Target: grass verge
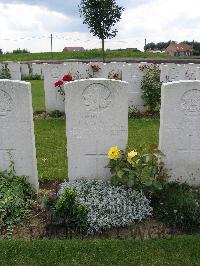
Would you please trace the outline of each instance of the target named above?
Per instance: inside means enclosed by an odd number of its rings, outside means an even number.
[[[31,83],[32,95],[32,99],[33,111],[45,111],[45,100],[44,85],[44,81],[40,80],[30,80],[32,81],[27,81]]]
[[[83,52],[54,52],[52,53],[48,52],[42,53],[12,54],[8,54],[0,55],[0,61],[22,61],[43,60],[55,60],[76,59],[102,59],[102,52],[96,51],[87,51]],[[172,56],[164,54],[158,53],[139,52],[127,51],[106,51],[105,53],[105,57],[109,59],[112,58],[159,58],[157,59],[164,58],[173,58]]]
[[[79,240],[59,241],[55,240],[41,241],[32,241],[28,242],[22,241],[4,241],[0,242],[0,248],[1,252],[0,261],[0,265],[49,265],[85,265],[89,266],[102,265],[146,265],[153,265],[157,266],[166,265],[183,266],[200,265],[200,236],[187,236],[168,239],[141,241],[112,241],[87,241]]]

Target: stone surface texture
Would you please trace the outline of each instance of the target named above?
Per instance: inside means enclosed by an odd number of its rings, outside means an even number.
[[[37,165],[36,160],[35,141],[33,119],[31,89],[30,83],[13,81],[7,80],[0,80],[0,171],[9,170],[10,162],[13,161],[17,176],[18,175],[24,175],[29,177],[29,181],[37,190],[38,188]]]
[[[166,155],[163,158],[171,175],[171,179],[177,181],[186,182],[193,185],[200,185],[200,163],[199,165],[200,157],[200,81],[179,81],[163,84],[161,94],[161,112],[160,131],[159,144],[160,150]]]
[[[111,146],[118,146],[119,149],[125,149],[127,144],[128,132],[128,107],[127,84],[126,82],[104,79],[88,79],[67,83],[66,82],[65,88],[66,98],[65,102],[67,131],[67,145],[68,167],[68,176],[69,180],[73,180],[81,178],[91,179],[106,180],[110,175],[110,170],[105,168],[109,161],[107,154]]]
[[[144,102],[142,98],[141,84],[144,74],[142,70],[139,68],[143,65],[144,65],[148,64],[144,62],[144,63],[137,64],[139,63],[128,64],[124,64],[123,68],[122,69],[122,80],[128,82],[128,103],[130,107],[134,107],[141,111],[145,110],[144,109]]]
[[[10,72],[11,76],[11,80],[19,80],[20,82],[21,78],[20,63],[18,62],[6,62],[6,64]]]
[[[70,73],[72,76],[74,80],[89,78],[89,67],[87,64],[83,64],[78,62],[68,62],[70,63],[58,64],[44,64],[43,67],[44,81],[45,95],[45,99],[46,111],[49,112],[56,110],[63,112],[65,111],[64,96],[63,96],[59,93],[57,88],[55,88],[54,83],[58,80],[62,80],[63,76]]]

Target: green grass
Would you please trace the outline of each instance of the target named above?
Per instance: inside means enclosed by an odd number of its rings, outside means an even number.
[[[40,80],[33,80],[29,82],[31,82],[32,92],[32,98],[33,110],[36,111],[45,111],[45,103],[44,86],[44,82]]]
[[[128,240],[130,241],[102,241],[91,241],[75,240],[61,241],[57,240],[33,241],[28,242],[22,241],[0,241],[0,248],[1,252],[0,261],[0,265],[13,265],[17,266],[26,265],[32,266],[33,265],[63,265],[78,266],[83,265],[88,266],[119,265],[117,266],[142,265],[146,266],[150,265],[157,266],[169,265],[174,266],[190,266],[200,265],[200,236],[185,236],[171,239],[140,241]]]
[[[39,172],[40,180],[62,180],[66,178],[67,174],[66,149],[65,124],[65,120],[53,119],[49,120],[39,119],[35,119],[35,126],[36,144],[37,152],[38,168]],[[133,120],[129,120],[129,136],[128,143],[130,148],[137,148],[141,145],[142,146],[146,146],[153,143],[158,143],[158,137],[159,121],[155,120],[135,120],[131,119]]]
[[[65,179],[67,175],[66,148],[66,140],[65,125],[65,121],[57,119],[52,120],[48,120],[37,119],[35,122],[35,128],[36,144],[37,156],[38,168],[40,180],[61,180]]]
[[[55,52],[51,54],[51,53],[39,53],[17,54],[8,54],[0,55],[0,61],[8,61],[6,60],[15,61],[21,61],[42,60],[55,60],[76,59],[102,59],[102,53],[97,51],[86,51],[84,52]],[[173,58],[172,56],[164,54],[156,53],[139,52],[121,51],[106,51],[105,54],[106,58],[159,58]]]

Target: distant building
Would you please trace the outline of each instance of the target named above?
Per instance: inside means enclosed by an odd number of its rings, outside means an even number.
[[[193,50],[192,46],[184,43],[178,43],[180,44],[173,42],[165,49],[165,53],[175,56],[191,56],[193,51]]]
[[[76,52],[74,51],[78,52],[82,52],[86,50],[82,47],[65,47],[63,50],[63,52]]]

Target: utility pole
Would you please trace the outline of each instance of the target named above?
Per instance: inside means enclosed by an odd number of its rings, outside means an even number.
[[[147,39],[145,37],[145,42],[144,51],[147,44]]]
[[[51,33],[51,55],[53,59],[53,52],[52,54],[53,46],[53,35]]]

